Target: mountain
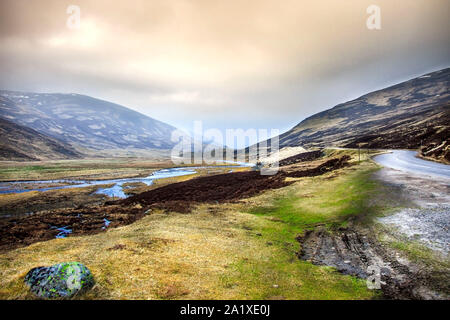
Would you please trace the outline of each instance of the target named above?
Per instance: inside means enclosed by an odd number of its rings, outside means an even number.
[[[58,140],[44,135],[34,130],[0,118],[0,133],[1,137],[0,146],[0,160],[11,160],[20,161],[24,160],[29,161],[36,160],[59,159],[80,158],[82,155],[70,146]]]
[[[0,117],[6,119],[19,125],[31,128],[45,135],[50,136],[81,150],[84,148],[97,150],[118,149],[170,149],[174,144],[170,141],[171,133],[176,128],[119,105],[87,96],[76,94],[70,94],[28,93],[2,90],[0,94]]]
[[[348,102],[340,104],[328,110],[316,114],[304,120],[290,130],[280,136],[280,148],[284,147],[301,146],[308,148],[333,146],[344,147],[354,147],[361,146],[369,148],[405,148],[414,149],[421,148],[423,155],[450,161],[449,133],[450,115],[450,94],[449,90],[450,74],[450,68],[446,68],[387,88],[370,93]]]

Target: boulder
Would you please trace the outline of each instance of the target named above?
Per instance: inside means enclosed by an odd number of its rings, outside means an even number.
[[[94,284],[94,279],[89,269],[84,265],[78,262],[66,262],[47,267],[37,267],[30,270],[25,277],[24,281],[30,288],[31,292],[38,297],[47,299],[58,298],[71,298],[90,289]]]

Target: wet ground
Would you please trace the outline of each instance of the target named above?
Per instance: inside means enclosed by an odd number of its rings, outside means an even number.
[[[155,180],[197,174],[199,169],[202,170],[206,169],[210,170],[215,168],[221,170],[228,169],[231,173],[235,168],[248,167],[254,166],[250,163],[244,163],[226,161],[222,164],[205,166],[193,166],[161,169],[145,176],[139,177],[112,179],[107,179],[103,178],[98,180],[93,179],[85,180],[69,179],[47,180],[14,181],[0,182],[0,194],[12,194],[23,193],[33,191],[45,191],[78,188],[83,188],[101,185],[112,185],[106,188],[100,188],[94,193],[105,195],[112,198],[127,198],[129,192],[125,192],[124,187],[129,189],[131,185],[140,183],[148,186],[152,185]]]
[[[90,206],[80,206],[76,208],[44,211],[22,217],[6,219],[0,219],[0,250],[7,250],[28,245],[35,242],[48,240],[60,236],[65,236],[97,233],[109,228],[130,224],[157,209],[189,213],[193,205],[204,203],[220,203],[236,201],[258,194],[266,190],[280,188],[293,182],[285,182],[285,177],[310,176],[317,176],[349,165],[349,157],[344,157],[318,161],[313,167],[299,169],[283,170],[272,176],[262,175],[257,171],[251,171],[237,172],[200,177],[181,182],[169,184],[125,199],[114,201],[109,201],[102,205]],[[108,226],[104,222],[108,220]]]
[[[297,238],[301,246],[298,255],[300,259],[306,260],[318,265],[325,265],[335,267],[340,273],[351,275],[370,280],[370,284],[376,289],[381,289],[383,293],[383,298],[394,299],[448,299],[450,292],[450,276],[447,270],[436,270],[425,268],[421,265],[412,263],[393,250],[380,243],[376,238],[372,229],[354,226],[333,231],[322,229],[308,232]]]
[[[191,168],[187,167],[188,168],[176,168],[164,169],[157,171],[146,177],[138,178],[129,178],[105,180],[91,180],[87,181],[81,180],[53,180],[31,181],[9,182],[4,182],[0,183],[0,194],[20,193],[34,191],[44,191],[64,189],[75,188],[83,188],[97,185],[114,184],[111,187],[99,189],[96,193],[106,195],[110,197],[121,198],[126,198],[127,196],[123,191],[123,185],[127,183],[133,183],[140,182],[150,186],[153,182],[153,180],[179,176],[196,174],[195,167]]]

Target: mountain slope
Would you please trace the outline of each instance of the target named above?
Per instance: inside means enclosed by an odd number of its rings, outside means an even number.
[[[351,101],[337,105],[333,108],[314,115],[306,119],[290,130],[280,136],[280,147],[294,146],[313,147],[339,146],[344,147],[354,147],[361,143],[366,147],[383,148],[421,148],[430,150],[439,148],[434,157],[449,157],[450,91],[449,93],[450,67],[377,91],[373,92]]]
[[[44,135],[32,129],[21,126],[0,118],[0,134],[1,138],[0,145],[0,160],[16,160],[14,161],[28,160],[66,159],[73,158],[78,158],[82,155],[76,151],[70,146],[65,144],[58,140]]]
[[[0,116],[20,125],[25,126],[74,146],[97,150],[134,148],[139,149],[169,149],[174,145],[170,140],[171,132],[176,128],[119,105],[87,96],[75,94],[58,94],[30,93],[7,91],[0,91]]]

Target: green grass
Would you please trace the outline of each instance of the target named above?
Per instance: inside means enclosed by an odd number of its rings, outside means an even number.
[[[30,268],[40,265],[50,265],[63,261],[80,261],[90,268],[97,280],[97,286],[83,298],[92,299],[115,299],[119,298],[142,299],[320,299],[370,299],[378,297],[378,292],[367,289],[365,280],[340,274],[330,267],[318,266],[299,259],[296,254],[300,248],[295,236],[318,224],[329,226],[344,225],[349,218],[368,217],[376,213],[378,207],[368,204],[369,195],[378,191],[376,182],[369,179],[371,174],[377,167],[373,163],[365,162],[360,165],[345,169],[341,174],[334,172],[319,177],[297,179],[295,183],[285,188],[269,191],[257,197],[249,199],[247,204],[223,204],[215,206],[217,213],[213,215],[209,212],[211,205],[198,206],[192,214],[152,214],[133,224],[95,235],[56,239],[0,254],[0,298],[32,298],[23,284],[23,277]],[[168,239],[155,246],[149,245],[149,239]],[[117,243],[126,247],[122,250],[112,250]]]
[[[365,222],[378,212],[381,207],[371,204],[368,200],[372,194],[379,192],[380,185],[369,177],[377,168],[374,164],[367,162],[354,169],[347,169],[346,173],[334,177],[324,176],[304,179],[287,188],[285,193],[279,194],[268,202],[251,208],[246,211],[256,217],[252,224],[243,226],[258,241],[264,244],[266,248],[257,259],[251,258],[240,261],[234,265],[234,272],[223,276],[222,281],[224,286],[237,286],[246,292],[246,296],[253,299],[369,299],[379,297],[380,292],[368,290],[365,280],[340,274],[330,267],[317,266],[297,258],[296,254],[301,247],[295,238],[300,234],[319,225],[324,225],[330,228],[346,225],[349,219]]]
[[[340,176],[330,180],[326,180],[322,177],[316,178],[311,178],[305,183],[294,189],[290,190],[288,194],[274,199],[270,205],[257,207],[250,209],[249,212],[256,215],[265,216],[276,218],[292,229],[302,231],[306,228],[312,227],[318,224],[324,224],[330,226],[341,226],[346,224],[349,219],[363,221],[380,212],[381,206],[370,202],[369,200],[374,194],[382,192],[379,183],[369,178],[377,168],[365,168],[348,174],[344,176]]]

